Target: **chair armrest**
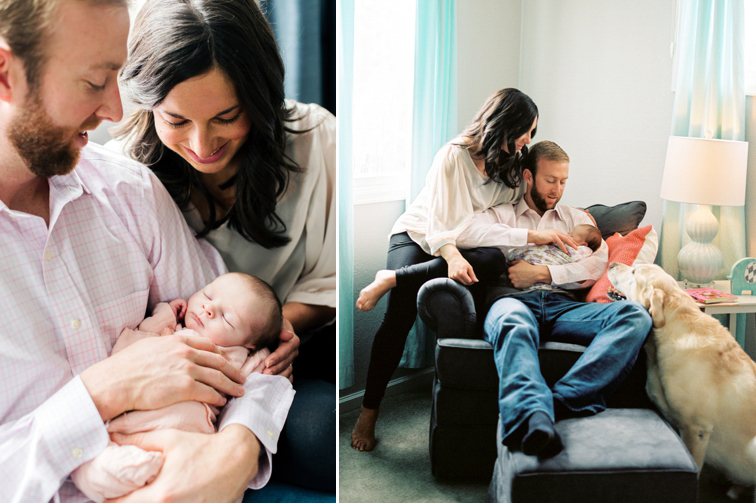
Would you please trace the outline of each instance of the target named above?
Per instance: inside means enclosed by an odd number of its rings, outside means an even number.
[[[476,318],[476,311],[472,295],[466,287],[449,278],[436,278],[426,282],[419,290],[417,300],[418,312],[423,322],[434,331],[439,339],[448,337],[470,339],[479,337],[475,332]]]

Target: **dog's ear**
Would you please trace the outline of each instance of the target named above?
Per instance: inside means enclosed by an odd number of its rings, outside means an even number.
[[[642,304],[645,309],[650,309],[651,304],[651,300],[653,296],[654,290],[652,285],[647,284],[641,288],[637,288],[638,294],[637,301]]]
[[[665,324],[663,308],[665,293],[663,290],[654,288],[653,292],[650,296],[648,310],[652,318],[653,326],[656,328],[662,328]]]

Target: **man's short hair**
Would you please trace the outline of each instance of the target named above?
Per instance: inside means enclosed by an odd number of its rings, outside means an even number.
[[[528,152],[523,161],[523,169],[528,169],[535,178],[538,162],[542,159],[557,162],[569,162],[569,157],[565,151],[554,142],[546,140],[543,140],[530,147]]]
[[[95,5],[121,5],[127,8],[129,0],[0,0],[0,35],[8,44],[13,54],[23,62],[26,73],[26,80],[30,90],[35,92],[41,81],[41,73],[47,58],[46,43],[50,35],[50,29],[57,17],[58,10],[64,1],[83,1]]]

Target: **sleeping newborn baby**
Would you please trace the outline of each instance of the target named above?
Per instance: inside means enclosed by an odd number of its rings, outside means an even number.
[[[599,229],[594,226],[586,224],[582,224],[574,227],[570,235],[578,245],[577,250],[567,246],[568,253],[563,252],[556,244],[538,245],[530,245],[523,247],[504,249],[507,262],[523,260],[533,265],[560,265],[575,262],[588,257],[601,246],[602,238]]]
[[[283,325],[282,306],[273,289],[265,282],[255,277],[239,273],[229,273],[219,277],[186,300],[180,299],[155,305],[152,316],[145,319],[135,331],[127,328],[122,331],[113,348],[113,354],[142,338],[184,332],[209,338],[220,349],[222,353],[246,378],[253,372],[261,372],[264,368],[264,360],[270,353],[269,348],[278,342]],[[97,502],[125,495],[153,480],[161,468],[163,460],[161,452],[146,451],[132,445],[122,446],[111,441],[103,452],[74,471],[71,476],[77,487],[88,497]],[[166,428],[174,428],[193,432],[214,433],[218,409],[205,403],[186,400],[157,410],[126,412],[106,424],[108,432],[128,434]],[[294,393],[290,386],[283,399],[290,406]],[[277,375],[264,378],[281,379]]]
[[[532,265],[561,265],[576,262],[587,258],[601,246],[602,239],[601,232],[594,225],[582,224],[574,227],[570,235],[578,245],[577,250],[567,246],[568,253],[563,252],[556,244],[536,245],[530,245],[523,247],[502,249],[509,264],[520,259]],[[532,288],[544,288],[545,284],[536,283]]]

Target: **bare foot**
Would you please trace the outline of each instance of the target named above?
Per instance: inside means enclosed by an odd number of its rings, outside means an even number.
[[[392,288],[396,286],[396,273],[392,270],[381,270],[376,273],[374,281],[361,290],[355,306],[361,311],[368,311],[373,309],[382,296]]]
[[[378,409],[368,409],[362,406],[360,414],[351,435],[351,446],[358,451],[372,451],[376,444],[375,433],[375,426],[378,415]]]

